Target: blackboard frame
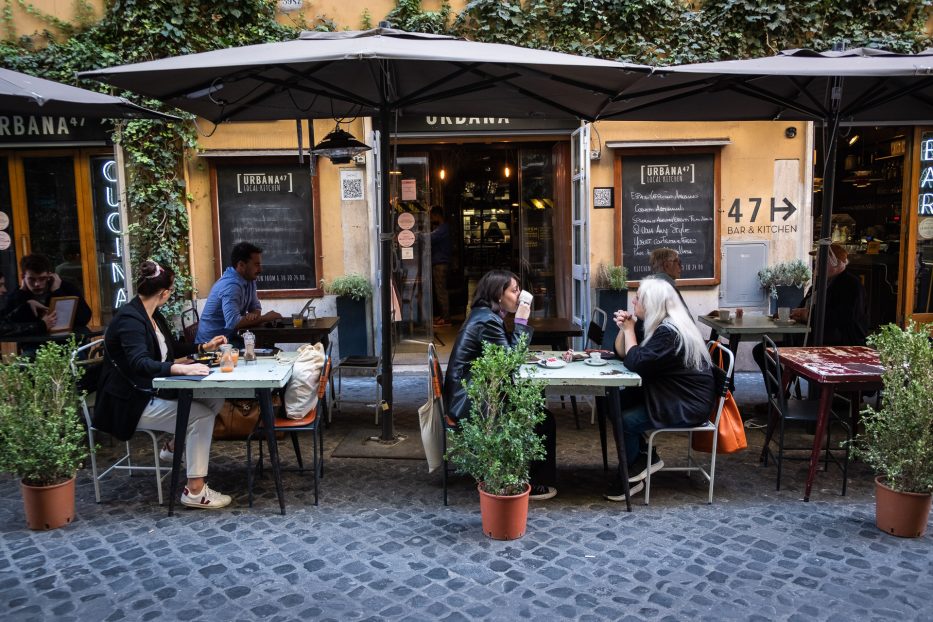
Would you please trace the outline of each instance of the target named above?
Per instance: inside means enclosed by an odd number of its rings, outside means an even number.
[[[297,164],[296,157],[274,157],[226,157],[210,161],[210,176],[212,211],[212,230],[215,265],[215,281],[219,278],[229,262],[229,249],[221,248],[220,223],[220,213],[217,169],[226,165],[243,166],[266,165],[284,165],[293,167]],[[326,294],[319,285],[320,278],[323,274],[323,257],[321,227],[319,175],[315,174],[311,178],[311,203],[308,207],[311,213],[312,231],[315,250],[313,260],[318,286],[313,288],[287,289],[258,289],[259,299],[305,298],[312,297],[322,297]],[[308,166],[307,159],[304,166]]]
[[[621,149],[616,151],[614,161],[615,198],[614,219],[615,264],[622,264],[623,258],[623,187],[623,172],[625,157],[657,156],[713,155],[713,191],[712,212],[713,276],[709,278],[690,278],[677,280],[678,287],[718,286],[721,282],[721,154],[721,146],[705,146],[703,147],[669,148],[661,147],[655,148]],[[627,281],[630,287],[637,287],[641,279]]]

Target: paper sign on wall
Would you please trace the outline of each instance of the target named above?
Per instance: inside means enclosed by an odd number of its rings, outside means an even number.
[[[401,201],[415,201],[417,198],[417,194],[416,179],[403,179],[401,182]]]

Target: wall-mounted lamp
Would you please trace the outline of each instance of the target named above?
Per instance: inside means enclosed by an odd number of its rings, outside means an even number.
[[[509,166],[507,164],[504,168],[504,176],[507,178],[509,178],[511,174],[511,171]]]
[[[333,164],[347,164],[355,156],[371,149],[371,147],[357,140],[349,133],[339,128],[339,121],[334,130],[328,134],[315,146],[311,149],[311,153],[329,158]]]
[[[797,128],[795,127],[787,127],[784,132],[786,138],[791,139],[795,138],[797,134]]]
[[[439,177],[441,180],[445,180],[446,178],[446,170],[443,168],[441,168],[439,172]]]
[[[855,134],[850,138],[848,142],[849,146],[853,146],[854,145],[860,140],[860,136],[859,134]]]

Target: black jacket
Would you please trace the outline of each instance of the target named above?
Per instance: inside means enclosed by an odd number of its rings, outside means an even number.
[[[26,303],[31,300],[36,300],[47,306],[52,297],[78,296],[78,303],[73,324],[73,328],[82,328],[87,326],[91,319],[92,313],[90,308],[84,299],[81,291],[74,285],[66,281],[62,280],[60,287],[50,293],[43,299],[38,298],[27,289],[20,287],[10,292],[7,296],[5,309],[9,309],[7,320],[19,323],[33,323],[37,319],[30,306]],[[44,334],[46,330],[45,324],[40,322],[41,326],[36,325],[37,332],[29,334]]]
[[[684,366],[683,356],[678,350],[677,331],[662,323],[647,342],[632,347],[623,359],[625,366],[642,377],[644,402],[650,418],[655,427],[683,427],[700,424],[710,416],[714,400],[714,379],[711,367],[701,371]]]
[[[0,314],[0,337],[16,337],[28,335],[39,335],[45,333],[46,327],[44,322],[37,319],[33,316],[31,321],[15,321],[11,319],[14,315],[17,309],[4,309]]]
[[[527,334],[529,344],[534,330],[527,325],[515,323],[513,334],[507,331],[503,318],[486,306],[475,306],[461,329],[453,346],[449,360],[443,393],[445,409],[449,417],[455,420],[468,417],[470,413],[470,402],[462,382],[470,383],[472,362],[481,355],[484,342],[511,347],[516,346],[522,334]]]
[[[825,314],[824,318],[823,345],[830,346],[865,346],[868,332],[868,321],[865,289],[858,277],[844,270],[829,281],[827,288]],[[812,287],[804,299],[802,306],[810,307],[812,298]]]
[[[166,339],[167,355],[163,361],[154,328],[139,298],[135,296],[129,303],[120,308],[105,333],[105,358],[99,382],[93,417],[94,426],[113,435],[120,440],[127,440],[133,435],[143,412],[154,395],[152,388],[152,378],[170,375],[174,358],[195,352],[197,345],[173,342],[172,334],[164,317],[158,311],[152,316]]]

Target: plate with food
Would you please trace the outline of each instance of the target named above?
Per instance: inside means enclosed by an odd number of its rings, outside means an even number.
[[[586,365],[595,366],[603,366],[607,364],[607,361],[601,358],[599,359],[588,358],[584,361]]]
[[[560,358],[552,357],[548,357],[538,361],[537,365],[547,368],[556,369],[565,367],[567,363]]]

